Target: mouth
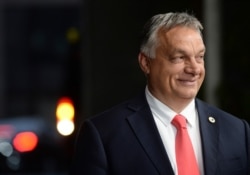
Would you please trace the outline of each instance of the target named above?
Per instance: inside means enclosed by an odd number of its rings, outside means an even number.
[[[178,81],[183,85],[188,86],[192,86],[196,84],[196,80],[187,80],[183,79]]]

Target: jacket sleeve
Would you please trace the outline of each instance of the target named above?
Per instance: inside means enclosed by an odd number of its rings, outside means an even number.
[[[250,127],[248,122],[244,121],[246,133],[246,139],[247,153],[247,163],[248,161],[247,165],[248,164],[247,170],[247,174],[250,175]]]
[[[75,150],[69,175],[108,175],[107,161],[103,145],[99,134],[97,130],[93,124],[89,121],[85,121],[81,127],[77,137],[75,148]]]

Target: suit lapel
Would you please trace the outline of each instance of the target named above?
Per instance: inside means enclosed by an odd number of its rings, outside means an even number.
[[[199,117],[202,146],[203,153],[204,167],[205,175],[212,175],[216,174],[217,157],[218,143],[219,132],[218,129],[219,129],[218,124],[219,119],[208,110],[209,108],[200,101],[196,99],[196,103]]]
[[[144,95],[143,95],[137,99],[128,107],[135,111],[132,115],[128,116],[127,119],[131,127],[146,153],[160,174],[173,175],[174,173],[170,162],[159,134],[151,112]],[[212,113],[212,112],[206,104],[197,99],[196,104],[199,117],[202,146],[203,153],[204,169],[205,175],[216,175],[217,166],[217,157],[219,130],[219,125],[218,127],[219,120],[217,116]]]
[[[174,175],[173,170],[162,142],[156,126],[152,115],[148,105],[145,100],[141,101],[144,105],[143,106],[139,105],[136,105],[132,108],[137,111],[134,114],[127,117],[129,123],[135,134],[149,158],[152,162],[160,174],[170,175]],[[140,104],[142,103],[138,103],[136,104]]]

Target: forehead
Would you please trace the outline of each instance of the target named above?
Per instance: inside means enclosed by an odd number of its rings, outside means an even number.
[[[202,37],[199,31],[193,28],[182,26],[178,26],[166,31],[166,30],[163,29],[159,30],[158,35],[159,41],[158,45],[158,49],[162,48],[163,49],[166,51],[172,51],[178,49],[184,49],[182,50],[190,49],[190,47],[193,51],[198,52],[205,51],[205,45],[204,45]]]

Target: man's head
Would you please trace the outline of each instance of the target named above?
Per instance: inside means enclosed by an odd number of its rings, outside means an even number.
[[[200,22],[194,17],[186,13],[168,13],[166,14],[162,14],[152,17],[146,25],[145,30],[145,34],[142,42],[141,49],[138,59],[141,68],[147,77],[149,90],[154,96],[177,112],[179,112],[196,96],[204,79],[205,73],[204,63],[205,47],[201,34],[202,26]]]
[[[143,29],[142,34],[142,40],[141,44],[140,51],[150,58],[154,58],[155,56],[155,48],[157,47],[159,38],[158,36],[158,32],[160,29],[165,31],[166,32],[171,29],[178,26],[184,26],[192,28],[197,31],[202,35],[203,26],[197,18],[187,13],[174,13],[170,12],[170,13],[163,14],[159,14],[152,17],[147,21]]]

